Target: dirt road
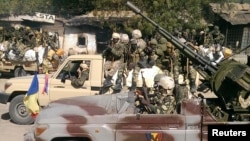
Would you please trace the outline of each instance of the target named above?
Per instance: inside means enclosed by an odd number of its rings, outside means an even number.
[[[13,123],[10,119],[8,112],[8,107],[9,105],[0,104],[0,117],[1,115],[0,124],[0,141],[22,141],[24,133],[32,127],[32,125],[18,125]],[[0,91],[4,90],[3,89],[3,85],[6,80],[7,79],[0,79]]]

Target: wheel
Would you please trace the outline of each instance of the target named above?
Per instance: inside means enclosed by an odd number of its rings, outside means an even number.
[[[14,75],[15,77],[26,76],[27,74],[25,70],[23,68],[17,67],[14,71]]]
[[[17,124],[26,125],[32,124],[34,121],[28,112],[27,113],[26,107],[23,102],[24,96],[25,95],[21,95],[14,97],[10,103],[9,108],[9,114],[12,121]]]

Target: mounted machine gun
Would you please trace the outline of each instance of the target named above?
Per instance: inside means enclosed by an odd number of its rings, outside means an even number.
[[[131,3],[127,1],[127,6],[136,13],[140,15],[154,26],[155,26],[158,32],[169,41],[194,64],[196,70],[205,78],[204,82],[209,84],[209,88],[214,92],[217,97],[216,101],[211,101],[210,105],[211,111],[218,119],[224,121],[233,120],[237,121],[245,120],[250,121],[250,67],[244,64],[242,64],[233,60],[228,59],[221,62],[218,66],[212,65],[210,61],[205,59],[203,56],[197,53],[191,48],[185,44],[181,42],[175,37],[168,32],[155,22],[143,14],[140,9]],[[220,114],[214,114],[219,112],[215,109],[219,109]]]

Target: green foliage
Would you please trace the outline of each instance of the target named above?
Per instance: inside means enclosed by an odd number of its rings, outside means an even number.
[[[176,28],[195,28],[197,29],[205,27],[202,22],[205,18],[209,19],[209,17],[206,17],[208,8],[208,4],[212,2],[220,3],[227,2],[233,2],[238,0],[173,0],[129,0],[144,12],[161,26],[169,31],[171,31]],[[0,15],[4,16],[9,15],[15,15],[28,14],[32,15],[36,12],[42,12],[56,15],[62,17],[70,18],[77,15],[85,14],[88,12],[95,10],[117,11],[126,10],[130,10],[126,5],[127,0],[31,0],[0,0]],[[146,21],[139,17],[133,18],[128,21],[121,24],[108,23],[107,21],[102,23],[107,23],[116,30],[122,30],[126,32],[136,28],[138,28],[142,30],[144,34],[149,34],[153,33],[154,29],[150,23],[149,25]]]

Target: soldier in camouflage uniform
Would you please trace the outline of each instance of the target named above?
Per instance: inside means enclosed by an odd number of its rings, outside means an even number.
[[[133,59],[134,65],[135,65],[132,78],[132,85],[131,90],[135,90],[135,89],[137,85],[138,76],[139,72],[142,67],[146,67],[147,63],[147,61],[144,61],[148,58],[145,58],[146,56],[144,52],[144,50],[146,47],[146,43],[142,38],[142,34],[140,30],[136,29],[132,31],[132,40],[131,38],[132,43],[135,47],[133,48],[135,48],[134,55],[135,59]]]
[[[112,78],[117,71],[117,70],[121,70],[120,67],[122,67],[122,63],[124,62],[123,58],[124,60],[123,54],[124,56],[124,48],[125,48],[124,44],[120,43],[120,34],[116,33],[113,33],[112,36],[111,43],[103,52],[103,58],[107,59],[105,61],[104,67],[105,79],[103,87],[106,88],[111,87],[113,84],[111,80],[112,80]],[[120,80],[122,73],[120,72],[118,72],[118,78],[115,83],[120,86],[116,86],[113,88],[121,88],[121,84],[119,83],[123,82]],[[99,93],[106,93],[103,91]]]
[[[143,104],[147,105],[152,113],[159,114],[171,114],[175,113],[176,105],[175,97],[173,93],[173,92],[175,85],[173,78],[165,75],[166,74],[157,74],[154,78],[155,83],[154,86],[154,96],[150,98],[150,102],[149,102],[144,99],[141,100],[142,104]]]

